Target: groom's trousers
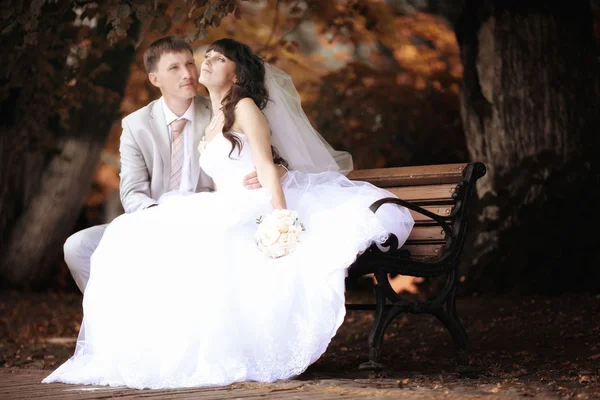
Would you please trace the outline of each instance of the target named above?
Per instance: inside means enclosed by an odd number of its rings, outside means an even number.
[[[64,245],[64,253],[65,261],[75,282],[83,294],[90,275],[90,260],[93,253],[98,246],[105,230],[108,224],[104,224],[88,228],[75,233],[68,238]]]

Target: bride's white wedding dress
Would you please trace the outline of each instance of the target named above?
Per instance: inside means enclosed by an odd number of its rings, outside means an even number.
[[[279,259],[270,259],[257,248],[253,238],[257,217],[272,210],[267,189],[249,190],[241,186],[242,178],[254,169],[249,145],[244,134],[238,134],[243,144],[242,152],[235,150],[230,158],[231,143],[219,134],[207,145],[200,158],[201,167],[213,178],[218,191],[185,196],[169,195],[161,199],[159,206],[118,217],[108,227],[91,261],[91,275],[83,299],[84,316],[75,355],[42,381],[85,384],[122,385],[134,388],[166,388],[225,385],[241,381],[269,382],[298,375],[323,354],[345,316],[344,285],[347,269],[360,253],[376,242],[383,242],[392,231],[403,244],[413,226],[413,219],[405,208],[389,205],[374,214],[367,207],[374,201],[392,194],[367,183],[350,181],[343,175],[332,172],[313,174],[290,171],[283,183],[288,208],[296,210],[306,229],[295,252]]]

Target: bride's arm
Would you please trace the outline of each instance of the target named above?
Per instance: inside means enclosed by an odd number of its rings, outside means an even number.
[[[247,136],[250,146],[252,156],[256,169],[259,182],[262,187],[266,188],[271,192],[272,198],[271,202],[274,208],[279,209],[286,209],[286,203],[281,184],[277,166],[273,162],[273,158],[271,150],[270,130],[266,119],[251,98],[244,98],[237,103],[235,113],[235,124],[240,128],[241,132]]]

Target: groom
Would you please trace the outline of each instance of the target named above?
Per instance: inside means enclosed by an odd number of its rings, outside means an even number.
[[[120,176],[120,197],[125,213],[139,212],[158,205],[158,199],[167,192],[176,191],[189,193],[213,190],[213,181],[199,168],[199,154],[197,147],[212,116],[210,99],[197,95],[198,75],[191,46],[182,39],[174,37],[165,37],[152,43],[144,53],[144,64],[150,82],[160,90],[162,97],[122,119],[122,131],[120,142],[121,171]],[[64,245],[65,261],[79,289],[83,292],[89,279],[91,255],[97,247],[107,225],[98,225],[78,232],[69,237]],[[261,188],[255,171],[244,177],[244,185],[252,189]],[[286,174],[286,167],[280,164],[278,168],[280,178]]]

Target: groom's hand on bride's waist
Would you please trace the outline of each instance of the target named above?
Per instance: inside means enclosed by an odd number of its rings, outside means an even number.
[[[243,182],[244,186],[249,189],[258,189],[262,187],[258,179],[256,169],[254,171],[245,176]],[[283,178],[288,171],[286,167],[281,164],[277,164],[277,168],[280,179]]]

